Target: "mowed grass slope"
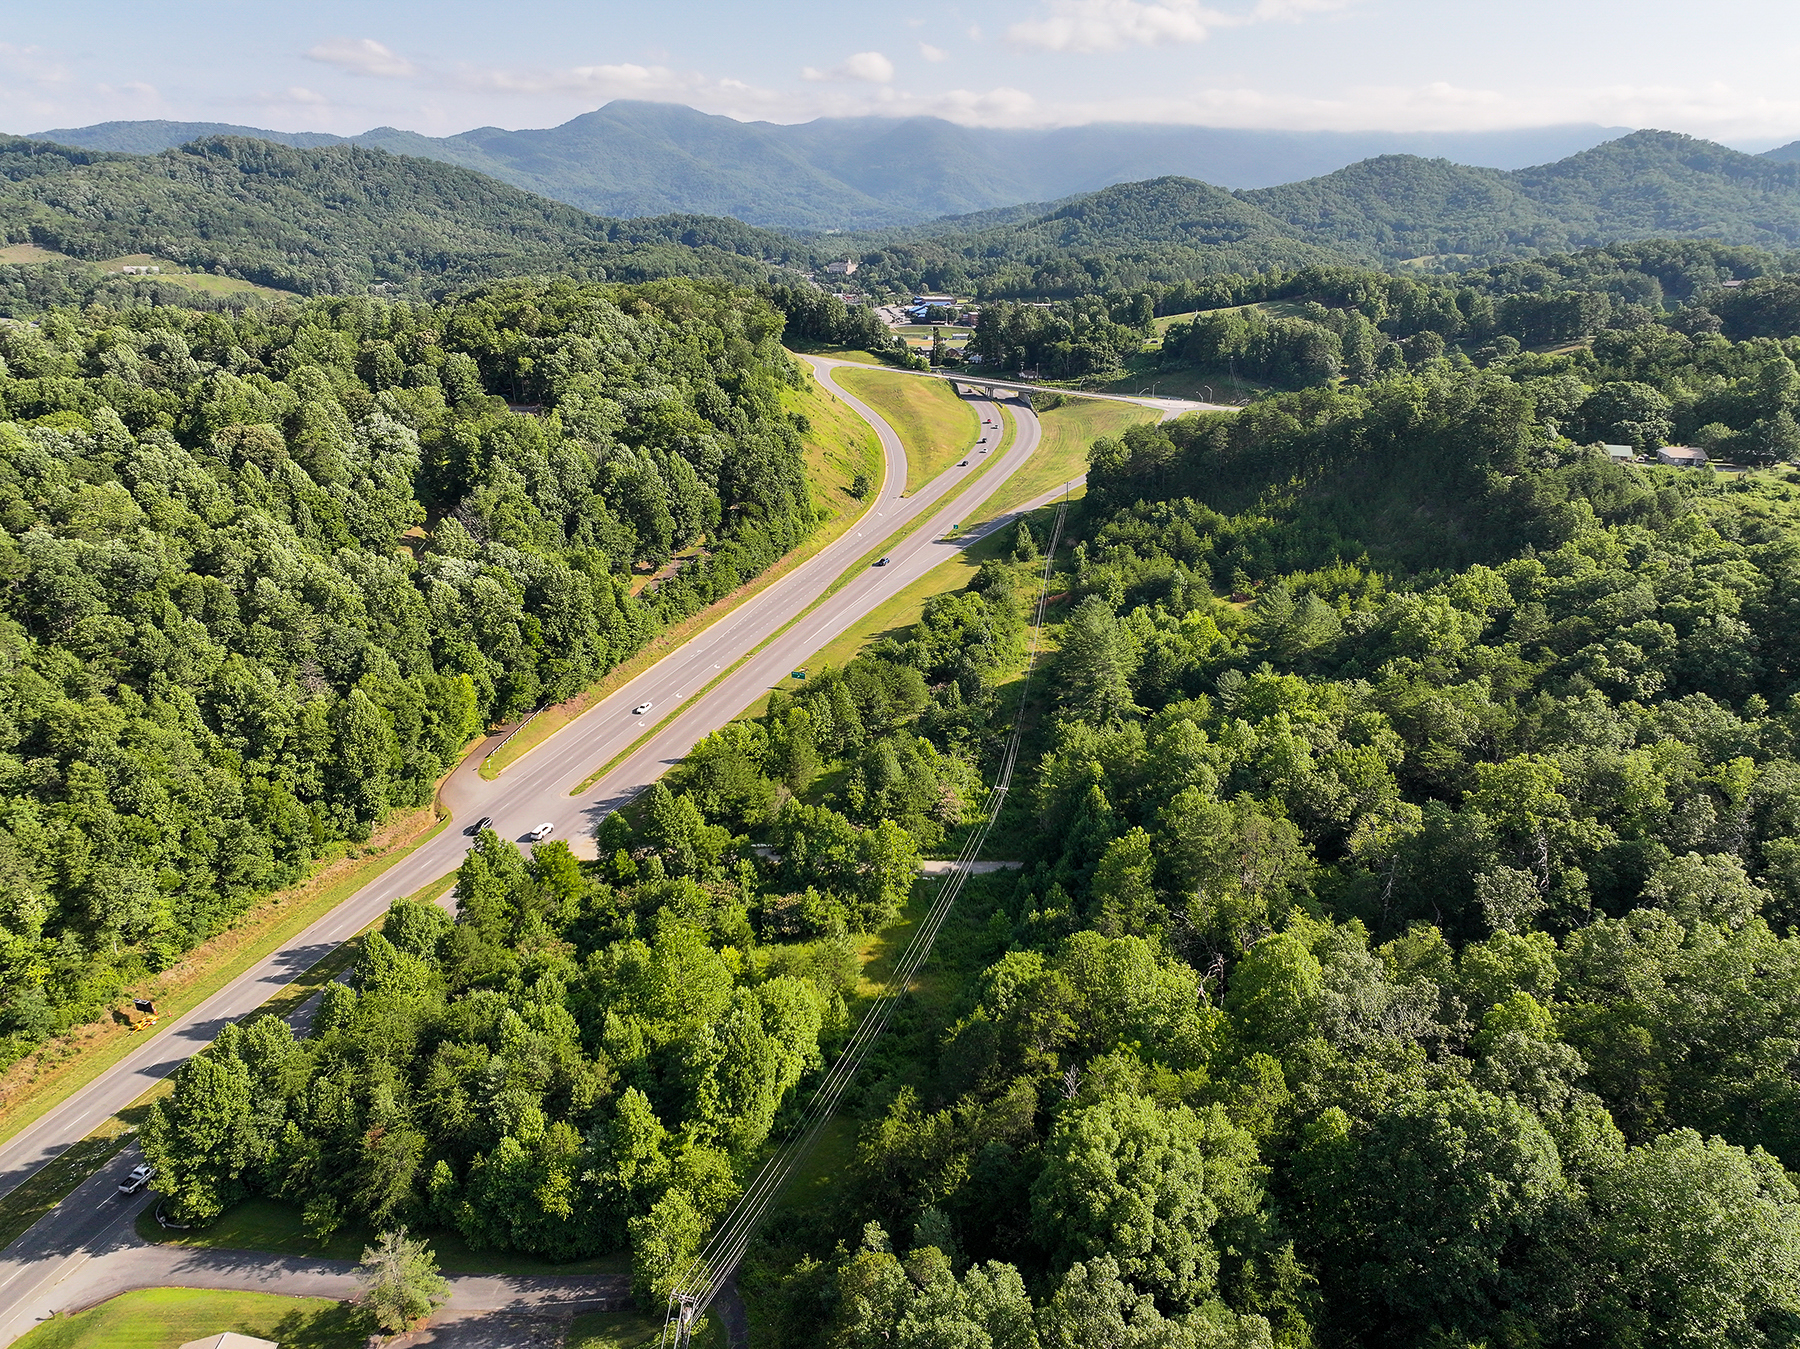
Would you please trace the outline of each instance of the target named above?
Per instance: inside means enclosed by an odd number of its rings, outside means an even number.
[[[880,369],[839,371],[834,378],[844,387],[886,419],[904,444],[909,462],[906,490],[910,493],[968,454],[980,434],[980,421],[971,405],[956,395],[950,383]]]
[[[802,434],[806,467],[814,503],[828,538],[842,532],[831,527],[860,514],[865,502],[851,494],[850,488],[859,472],[868,476],[871,496],[882,483],[883,459],[874,429],[833,392],[810,374],[810,366],[805,384],[785,397],[789,413],[805,417],[806,427]]]
[[[344,1306],[329,1299],[297,1298],[257,1292],[228,1292],[179,1288],[157,1288],[124,1293],[83,1312],[42,1323],[14,1343],[21,1349],[174,1349],[189,1341],[229,1331],[274,1341],[285,1349],[362,1349],[373,1326],[361,1309]]]

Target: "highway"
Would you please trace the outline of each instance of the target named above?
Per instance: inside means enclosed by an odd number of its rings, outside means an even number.
[[[994,463],[972,487],[968,481],[985,460],[979,451],[906,497],[907,458],[899,438],[877,413],[833,381],[833,372],[852,363],[809,357],[822,382],[876,429],[887,469],[879,494],[854,526],[794,571],[747,600],[512,764],[491,783],[476,772],[486,748],[478,747],[447,780],[441,795],[455,822],[185,1016],[168,1017],[155,1033],[52,1110],[0,1146],[0,1194],[11,1189],[209,1043],[225,1024],[247,1014],[381,914],[392,901],[455,869],[467,849],[466,823],[488,814],[501,836],[518,839],[542,821],[553,824],[553,838],[585,842],[603,817],[645,789],[711,731],[731,720],[843,630],[975,539],[1039,504],[1035,501],[954,540],[947,536],[1034,453],[1041,433],[1035,415],[1016,406],[1014,439],[1001,455],[1002,418],[993,403],[974,401]],[[136,1152],[131,1148],[0,1255],[0,1345],[30,1327],[29,1308],[42,1308],[96,1241],[121,1233],[140,1205],[114,1203],[108,1191]],[[856,565],[900,528],[922,522],[922,527],[887,548],[887,566]],[[577,786],[609,762],[613,765],[584,791]],[[849,569],[848,581],[827,596],[826,591]],[[632,711],[645,701],[653,705],[646,716]]]

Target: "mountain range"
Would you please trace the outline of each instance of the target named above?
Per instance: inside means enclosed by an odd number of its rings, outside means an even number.
[[[828,118],[797,125],[741,122],[674,104],[619,100],[551,129],[513,131],[489,126],[442,138],[383,126],[347,139],[353,143],[448,162],[601,215],[630,217],[680,213],[730,216],[760,226],[807,230],[883,228],[1027,202],[1050,202],[1125,182],[1177,175],[1239,190],[1266,187],[1324,174],[1376,155],[1411,154],[1506,170],[1558,159],[1623,133],[1624,129],[1582,125],[1471,133],[1298,132],[1116,123],[1038,130],[972,128],[933,118]],[[32,138],[88,149],[149,154],[212,135],[250,137],[307,149],[343,141],[322,133],[285,133],[225,124],[139,121],[37,131]]]
[[[0,138],[0,243],[26,242],[89,261],[143,252],[201,269],[301,293],[344,292],[380,286],[429,291],[488,277],[539,271],[634,280],[679,273],[759,282],[777,268],[814,269],[831,257],[857,259],[856,287],[880,294],[924,288],[993,297],[1053,299],[1324,263],[1447,268],[1648,238],[1701,238],[1781,250],[1800,248],[1800,159],[1788,153],[1752,155],[1676,133],[1640,130],[1545,164],[1506,171],[1408,155],[1383,155],[1296,183],[1236,191],[1172,174],[1037,204],[1016,204],[905,227],[824,234],[769,230],[723,215],[670,214],[609,219],[506,183],[475,169],[347,141],[303,146],[218,134],[149,155]]]
[[[796,246],[792,240],[731,219],[671,215],[630,221],[601,218],[456,166],[344,143],[301,147],[215,135],[152,156],[74,149],[49,142],[0,137],[0,242],[24,242],[87,262],[144,253],[198,269],[298,293],[341,293],[379,287],[413,290],[540,271],[629,280],[677,274],[717,276],[744,284],[759,281]]]

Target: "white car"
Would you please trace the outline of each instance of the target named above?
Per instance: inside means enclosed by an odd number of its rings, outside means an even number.
[[[131,1195],[137,1193],[155,1174],[154,1168],[147,1163],[136,1166],[124,1180],[120,1182],[117,1188],[120,1195]]]
[[[652,708],[653,704],[651,701],[645,701],[632,709],[634,715],[641,715],[646,713]]]
[[[526,836],[532,842],[540,841],[548,837],[555,830],[552,822],[544,822],[532,829]]]

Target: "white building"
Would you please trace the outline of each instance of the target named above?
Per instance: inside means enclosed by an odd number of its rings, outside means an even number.
[[[1603,444],[1602,448],[1610,459],[1616,462],[1631,462],[1635,457],[1635,449],[1629,445]]]
[[[857,262],[851,259],[840,261],[835,261],[828,264],[825,270],[830,274],[847,276],[855,273],[858,267]]]
[[[1687,446],[1668,446],[1660,448],[1656,451],[1657,461],[1662,464],[1687,468],[1697,468],[1707,465],[1709,461],[1706,452],[1699,447]]]

